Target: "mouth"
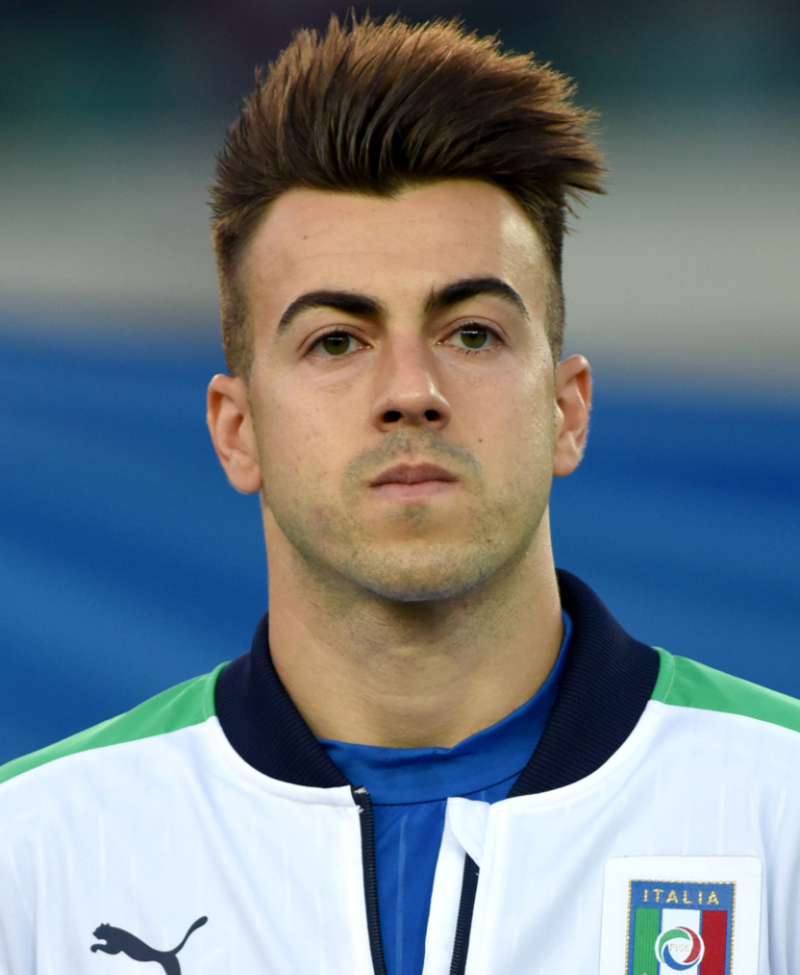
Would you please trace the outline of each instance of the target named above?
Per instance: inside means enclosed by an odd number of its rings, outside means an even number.
[[[370,488],[381,496],[389,498],[407,499],[445,492],[457,485],[460,479],[456,474],[435,464],[428,463],[412,464],[405,463],[395,465],[379,474],[370,484]]]

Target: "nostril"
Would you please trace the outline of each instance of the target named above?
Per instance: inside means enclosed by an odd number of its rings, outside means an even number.
[[[442,418],[442,414],[439,410],[433,409],[427,409],[420,415],[416,410],[386,410],[381,416],[381,422],[384,424],[395,424],[405,420],[406,422],[414,424],[423,422],[429,424],[439,423]]]

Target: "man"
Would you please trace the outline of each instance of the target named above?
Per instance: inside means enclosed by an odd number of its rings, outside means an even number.
[[[563,319],[560,272],[566,195],[599,190],[602,166],[565,81],[557,73],[444,22],[419,27],[366,21],[344,29],[334,20],[325,38],[301,32],[248,100],[221,156],[212,202],[229,373],[209,384],[208,421],[216,452],[234,488],[261,496],[269,568],[270,604],[249,653],[110,722],[6,767],[0,794],[0,960],[8,973],[122,973],[154,960],[168,973],[385,973],[401,975],[460,973],[795,975],[800,966],[796,911],[800,865],[800,802],[790,779],[800,757],[798,703],[643,645],[624,633],[587,586],[553,566],[548,520],[550,479],[573,472],[585,447],[590,399],[590,367],[580,355],[559,362]]]

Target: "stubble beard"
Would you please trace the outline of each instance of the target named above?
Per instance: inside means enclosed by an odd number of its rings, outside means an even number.
[[[492,499],[488,495],[483,469],[470,450],[451,444],[436,431],[398,432],[389,435],[378,447],[362,453],[350,463],[344,474],[339,498],[328,502],[296,492],[286,506],[267,502],[276,524],[294,549],[295,570],[319,597],[325,592],[345,612],[352,612],[364,598],[392,603],[440,603],[468,595],[491,580],[507,574],[530,548],[547,507],[550,477],[534,471]],[[469,532],[458,537],[458,525],[443,526],[441,510],[424,503],[397,505],[373,525],[361,516],[364,473],[415,451],[458,472],[471,496],[470,504],[461,507],[460,525],[470,524]]]

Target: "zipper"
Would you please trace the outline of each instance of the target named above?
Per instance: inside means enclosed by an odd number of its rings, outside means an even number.
[[[369,943],[375,975],[388,975],[382,947],[378,901],[373,809],[370,795],[365,786],[351,787],[352,795],[359,809],[361,830],[363,871]],[[450,975],[464,975],[469,944],[473,913],[479,873],[479,866],[466,854],[465,859],[461,893],[450,971]]]
[[[370,796],[365,786],[351,787],[354,800],[359,807],[361,830],[363,871],[369,941],[374,971],[375,975],[387,975],[387,971],[382,946],[378,902],[373,810]]]
[[[479,868],[469,855],[465,855],[465,859],[461,894],[454,943],[454,947],[450,970],[450,975],[464,975],[467,958],[473,913],[479,873]]]

